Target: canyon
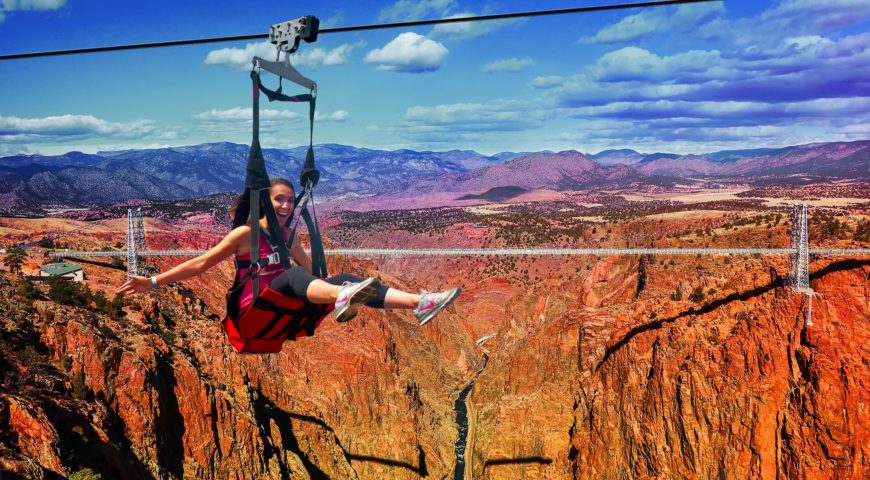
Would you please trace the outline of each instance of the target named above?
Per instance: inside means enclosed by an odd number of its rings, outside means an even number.
[[[350,324],[337,324],[330,316],[314,336],[287,343],[278,355],[239,355],[228,345],[219,324],[233,266],[224,262],[205,276],[126,299],[119,312],[105,313],[92,302],[72,306],[49,299],[45,285],[28,294],[19,276],[0,272],[0,323],[4,348],[0,356],[0,465],[6,478],[64,478],[87,469],[109,478],[458,478],[456,396],[474,381],[465,401],[467,420],[464,478],[866,478],[870,472],[868,445],[870,258],[815,258],[810,264],[814,325],[804,325],[805,298],[782,284],[788,273],[785,257],[516,257],[329,257],[330,271],[380,277],[386,284],[413,291],[459,285],[464,292],[455,305],[421,328],[407,312],[366,310]],[[396,244],[411,249],[443,245],[502,246],[533,239],[543,244],[616,245],[629,239],[658,246],[788,245],[788,226],[771,210],[717,208],[708,202],[687,211],[650,212],[641,207],[608,222],[562,214],[550,201],[518,202],[478,208],[404,211],[407,222],[393,222],[385,211],[339,213],[326,224],[327,246]],[[150,248],[200,247],[220,239],[224,226],[207,211],[176,221],[147,219]],[[95,248],[124,241],[123,229],[108,223],[67,239],[73,248]],[[111,297],[126,273],[109,265],[87,265],[88,289]],[[818,220],[810,232],[815,244],[847,248],[865,245],[847,235],[825,235]],[[0,235],[23,235],[44,224],[44,220],[6,219]],[[151,259],[150,268],[164,271],[180,259]],[[864,212],[842,218],[855,235]],[[688,294],[700,286],[703,298],[690,300]],[[81,221],[56,220],[70,229]]]

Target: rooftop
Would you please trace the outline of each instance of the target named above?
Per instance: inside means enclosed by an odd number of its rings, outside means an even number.
[[[80,265],[65,263],[52,263],[41,266],[40,269],[41,271],[48,275],[55,276],[63,275],[68,273],[72,273],[83,269],[84,268]]]

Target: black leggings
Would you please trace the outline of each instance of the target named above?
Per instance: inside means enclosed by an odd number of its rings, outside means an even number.
[[[270,282],[270,288],[286,296],[294,296],[308,301],[307,294],[307,290],[310,284],[318,278],[309,273],[304,269],[298,266],[293,266],[291,269],[286,271]],[[339,286],[346,282],[354,283],[363,281],[364,279],[355,275],[346,273],[329,277],[323,280],[328,283]],[[368,307],[383,309],[386,295],[388,288],[378,281],[376,283],[379,287],[378,295],[372,300],[366,303]]]

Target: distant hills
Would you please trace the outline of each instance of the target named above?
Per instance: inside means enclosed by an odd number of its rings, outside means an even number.
[[[332,144],[315,145],[315,154],[321,174],[318,194],[321,199],[346,195],[368,196],[394,192],[454,192],[474,196],[502,187],[509,187],[484,196],[502,197],[506,193],[537,189],[565,190],[624,185],[634,182],[655,183],[689,177],[766,177],[805,175],[823,178],[870,179],[870,141],[811,144],[772,149],[733,150],[693,155],[682,155],[662,152],[647,154],[628,149],[607,150],[591,155],[574,151],[552,152],[505,152],[490,156],[469,150],[454,150],[441,152],[404,150],[387,151]],[[74,152],[56,156],[20,155],[0,158],[0,214],[35,212],[49,206],[77,207],[106,205],[136,198],[151,200],[182,199],[242,189],[249,146],[230,143],[210,143],[199,145],[156,149],[101,152],[90,154]],[[290,149],[265,149],[264,154],[270,174],[296,180],[305,156],[306,146]]]

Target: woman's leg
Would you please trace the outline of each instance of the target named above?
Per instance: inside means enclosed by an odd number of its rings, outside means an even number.
[[[420,299],[420,295],[406,292],[393,288],[387,287],[379,282],[380,286],[378,296],[374,299],[366,303],[366,306],[382,309],[413,309],[418,306]],[[352,274],[340,274],[326,279],[326,282],[335,285],[341,285],[345,282],[357,283],[364,280],[362,278]]]
[[[335,303],[343,282],[359,283],[365,279],[352,274],[342,274],[327,278],[325,281],[313,276],[301,267],[295,266],[270,282],[270,288],[284,295],[298,297],[314,304],[326,304]],[[397,289],[384,286],[378,282],[380,286],[377,297],[365,304],[369,307],[383,309],[413,309],[418,307],[420,300],[420,295],[402,291]]]
[[[341,287],[326,282],[317,278],[310,274],[304,269],[298,266],[294,266],[269,283],[271,288],[286,296],[295,296],[314,304],[326,304],[335,303]]]

